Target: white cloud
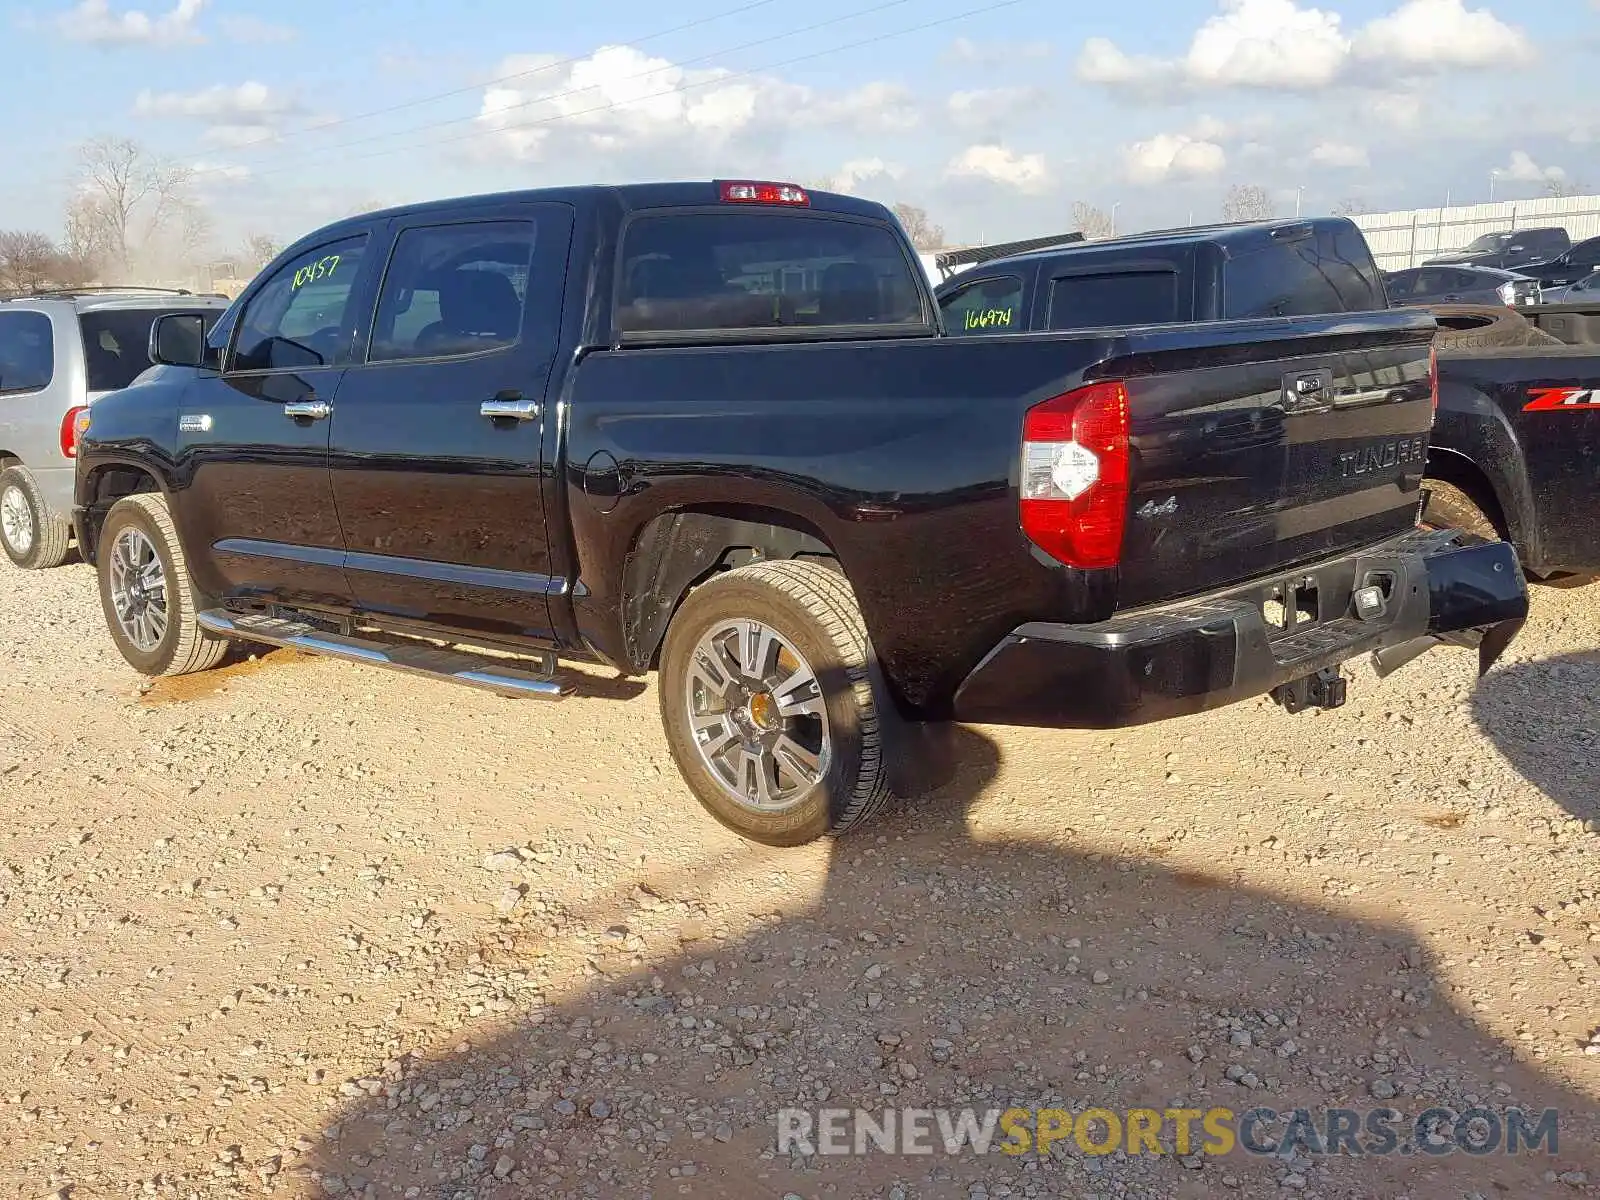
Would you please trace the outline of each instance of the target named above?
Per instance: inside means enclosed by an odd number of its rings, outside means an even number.
[[[1038,153],[1020,154],[998,143],[971,145],[952,159],[946,167],[946,175],[951,178],[979,180],[1002,185],[1026,193],[1038,193],[1050,186],[1050,173],[1044,156]]]
[[[81,0],[57,19],[57,27],[64,36],[71,40],[111,45],[196,43],[205,40],[195,26],[207,0],[176,0],[171,11],[154,16],[136,8],[113,12],[109,0]]]
[[[219,22],[220,31],[228,40],[244,44],[275,44],[293,41],[298,35],[298,31],[292,27],[247,15],[223,16]]]
[[[1394,12],[1371,22],[1360,31],[1354,42],[1354,52],[1363,57],[1418,67],[1480,67],[1523,64],[1532,61],[1535,56],[1532,44],[1523,31],[1502,22],[1486,8],[1468,10],[1462,0],[1407,0]]]
[[[955,91],[946,99],[945,110],[950,122],[962,130],[998,130],[1008,126],[1023,113],[1044,102],[1044,96],[1039,89],[1015,87]]]
[[[1226,155],[1222,147],[1213,142],[1193,138],[1185,133],[1159,135],[1127,146],[1123,151],[1124,175],[1130,183],[1143,184],[1208,178],[1218,175],[1226,165]]]
[[[253,173],[249,167],[211,162],[206,160],[200,160],[191,164],[195,182],[202,186],[243,182],[251,178]]]
[[[832,129],[884,135],[908,132],[920,123],[921,114],[914,95],[902,85],[874,81],[843,93],[829,93],[777,79],[752,77],[721,69],[689,69],[625,45],[612,45],[574,63],[549,55],[514,55],[495,68],[495,78],[520,77],[486,87],[477,118],[480,128],[495,134],[475,149],[481,159],[550,159],[552,142],[592,153],[666,155],[701,160],[733,142],[795,129]]]
[[[1514,182],[1531,183],[1541,183],[1565,180],[1568,172],[1557,166],[1540,167],[1527,151],[1516,150],[1511,153],[1508,165],[1496,169],[1492,174],[1499,178]]]
[[[247,81],[234,86],[218,85],[195,92],[163,92],[141,91],[136,98],[133,111],[136,116],[203,120],[222,126],[250,127],[271,126],[285,116],[301,111],[299,101],[292,95],[275,90],[259,82]]]
[[[1348,169],[1369,167],[1370,163],[1368,153],[1365,147],[1356,144],[1334,141],[1324,141],[1315,145],[1311,152],[1310,157],[1313,163],[1327,167]]]
[[[1197,28],[1184,54],[1165,59],[1127,52],[1105,37],[1086,40],[1077,60],[1077,75],[1083,81],[1145,97],[1172,100],[1205,89],[1243,89],[1314,92],[1347,82],[1358,63],[1414,71],[1475,68],[1530,61],[1534,52],[1526,33],[1499,20],[1487,8],[1467,9],[1465,0],[1404,0],[1396,9],[1347,36],[1339,12],[1300,4],[1297,0],[1217,0],[1221,9]]]
[[[819,190],[859,194],[863,183],[869,181],[898,181],[905,175],[905,168],[877,157],[848,160],[836,171],[823,180]]]

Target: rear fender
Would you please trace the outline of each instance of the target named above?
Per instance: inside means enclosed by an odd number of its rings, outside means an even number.
[[[1452,472],[1474,472],[1488,487],[1499,507],[1511,539],[1525,565],[1539,571],[1542,560],[1542,539],[1523,449],[1504,411],[1488,396],[1469,385],[1441,378],[1439,407],[1430,444],[1430,459],[1439,462],[1438,477],[1452,480]]]

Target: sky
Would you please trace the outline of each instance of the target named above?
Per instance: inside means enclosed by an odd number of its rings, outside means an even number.
[[[0,89],[0,226],[59,234],[83,140],[118,135],[192,169],[223,247],[258,233],[286,240],[361,208],[453,195],[585,182],[734,177],[788,180],[922,206],[956,244],[1069,231],[1074,202],[1114,211],[1120,231],[1217,218],[1231,184],[1265,187],[1282,213],[1330,211],[1344,202],[1377,211],[1540,195],[1552,179],[1600,191],[1600,105],[1594,101],[1593,64],[1600,49],[1600,0],[807,0],[690,0],[671,6],[637,0],[556,6],[517,0],[389,0],[381,7],[326,0],[0,0],[0,31],[12,67]]]

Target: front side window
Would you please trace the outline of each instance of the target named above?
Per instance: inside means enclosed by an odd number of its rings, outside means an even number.
[[[54,373],[54,353],[51,323],[46,314],[34,312],[0,312],[0,395],[42,390],[50,384]]]
[[[364,235],[323,245],[293,259],[272,276],[249,301],[241,314],[231,371],[302,370],[334,363],[349,327],[349,308],[367,240]]]
[[[514,344],[520,336],[533,261],[535,226],[527,221],[474,223],[405,230],[398,238],[379,299],[368,361],[388,361],[481,353]]]
[[[974,282],[948,295],[940,301],[946,330],[949,334],[966,336],[1018,332],[1025,326],[1022,310],[1023,279],[1019,276],[1005,276]]]
[[[928,319],[910,263],[898,238],[885,226],[790,213],[730,212],[641,216],[630,224],[624,239],[616,324],[623,333],[843,327],[878,327],[888,332],[926,329]]]

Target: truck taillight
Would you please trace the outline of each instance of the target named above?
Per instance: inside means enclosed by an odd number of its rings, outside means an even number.
[[[804,189],[795,184],[751,181],[725,181],[720,184],[720,195],[723,202],[735,203],[809,206],[809,197]]]
[[[1126,387],[1120,382],[1096,383],[1046,401],[1030,409],[1025,416],[1020,495],[1020,518],[1023,532],[1039,549],[1067,565],[1082,568],[1111,568],[1120,562],[1130,484],[1129,409]]]
[[[76,457],[79,441],[89,427],[90,411],[87,406],[77,406],[68,410],[62,422],[59,433],[59,442],[62,455],[70,459]]]

